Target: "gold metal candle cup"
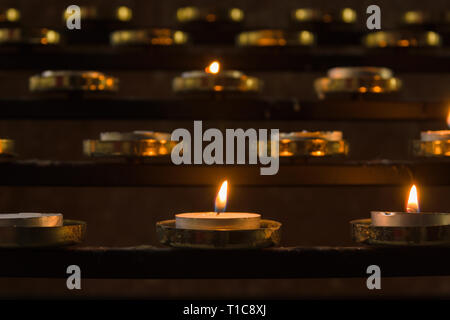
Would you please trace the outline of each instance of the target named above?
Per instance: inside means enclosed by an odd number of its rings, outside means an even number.
[[[0,248],[23,248],[27,247],[31,248],[36,247],[55,247],[79,244],[84,240],[86,231],[86,223],[81,221],[69,220],[64,220],[63,225],[62,226],[48,227],[14,227],[10,226],[6,227],[0,227]]]
[[[373,226],[371,219],[351,220],[351,231],[353,240],[358,243],[381,246],[431,246],[450,245],[450,225],[428,226],[396,227]]]
[[[352,24],[356,23],[357,18],[357,14],[355,10],[351,8],[344,8],[340,10],[338,14],[334,14],[323,12],[322,10],[314,8],[300,8],[292,10],[291,17],[294,22],[301,23],[329,23],[336,22],[341,23]]]
[[[187,33],[182,31],[169,29],[165,28],[151,28],[153,29],[130,30],[120,30],[112,32],[110,37],[110,41],[112,45],[119,46],[142,45],[167,46],[174,45],[179,45],[186,44],[189,38]]]
[[[29,87],[30,91],[35,92],[62,91],[81,91],[90,92],[117,91],[119,80],[111,76],[109,76],[97,71],[55,71],[49,70],[29,78]]]
[[[413,151],[414,155],[418,156],[427,157],[450,157],[450,139],[448,140],[441,140],[429,141],[417,140],[413,141]]]
[[[419,31],[376,31],[378,32],[373,32],[366,35],[363,40],[364,45],[369,48],[399,47],[439,47],[441,44],[441,36],[437,33],[433,31],[425,31],[427,32]]]
[[[431,157],[450,157],[450,130],[440,130],[438,131],[425,131],[421,133],[421,140],[414,140],[412,145],[413,147],[413,152],[416,156]]]
[[[243,10],[238,8],[230,8],[222,10],[202,7],[192,6],[182,7],[177,10],[176,17],[178,22],[181,23],[202,22],[213,23],[219,21],[229,22],[236,23],[241,23],[244,19],[245,15]]]
[[[46,28],[34,28],[29,30],[25,30],[20,28],[0,28],[0,44],[20,44],[43,45],[55,45],[60,44],[61,40],[61,36],[58,31]]]
[[[248,76],[239,71],[229,70],[230,71],[225,70],[215,74],[209,73],[202,71],[196,71],[184,72],[181,76],[174,79],[172,85],[174,93],[175,92],[183,93],[186,92],[257,92],[261,91],[262,85],[262,81],[255,77]]]
[[[170,134],[168,133],[145,131],[136,131],[134,132],[126,133],[114,132],[102,133],[99,140],[87,140],[83,141],[83,152],[86,156],[93,157],[114,157],[137,158],[144,158],[169,155],[177,142],[170,140]]]
[[[368,93],[377,94],[383,94],[397,92],[402,88],[402,81],[399,79],[394,77],[391,70],[386,68],[370,67],[337,67],[329,70],[327,77],[319,78],[315,80],[314,85],[317,94],[322,100],[327,94],[338,93],[353,93],[364,94]]]
[[[240,33],[237,37],[237,45],[242,46],[256,46],[260,47],[281,46],[312,46],[315,44],[316,38],[315,34],[309,31],[305,30],[292,32],[293,31],[286,31],[274,29],[263,29],[265,30],[248,31]]]
[[[124,6],[118,6],[107,11],[101,9],[94,5],[85,5],[80,7],[80,18],[85,21],[107,21],[128,22],[132,20],[133,16],[133,11],[130,7]],[[62,17],[65,25],[67,18],[70,16],[65,9],[62,14]]]
[[[338,155],[347,155],[349,148],[348,143],[342,139],[342,131],[317,131],[313,132],[303,131],[301,132],[280,133],[279,140],[279,157],[320,157]],[[259,141],[259,154],[263,153],[263,148],[267,142]],[[268,148],[268,153],[270,154],[271,145],[269,141]]]
[[[15,152],[15,144],[14,140],[6,139],[0,139],[0,157],[12,157],[16,155]]]
[[[175,220],[169,220],[158,222],[156,225],[158,239],[162,244],[174,247],[182,248],[203,249],[251,249],[262,248],[279,245],[281,237],[281,223],[275,221],[262,219],[260,222],[260,226],[258,229],[246,230],[196,230],[175,228]]]

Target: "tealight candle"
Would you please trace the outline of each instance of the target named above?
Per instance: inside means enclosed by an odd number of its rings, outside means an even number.
[[[342,140],[343,134],[342,136],[342,131],[297,131],[299,132],[280,133],[280,140],[285,139],[301,140],[314,139],[321,139],[331,141],[337,141]]]
[[[0,213],[0,227],[54,227],[63,225],[63,215],[59,213],[48,213],[50,214],[42,213]]]
[[[260,221],[261,215],[253,213],[229,212],[225,212],[227,197],[228,182],[226,181],[222,183],[222,184],[215,201],[215,212],[204,212],[186,213],[176,214],[176,228],[181,229],[204,230],[243,230],[260,229]]]
[[[219,92],[223,91],[242,92],[257,92],[261,90],[262,85],[262,81],[255,77],[251,77],[244,74],[240,71],[234,70],[227,70],[221,71],[221,66],[218,61],[214,61],[203,70],[184,72],[180,77],[176,77],[173,81],[173,90],[176,92],[193,92],[197,91],[208,92]]]
[[[394,77],[392,70],[381,67],[362,66],[358,67],[336,67],[329,70],[326,77],[317,78],[314,83],[315,89],[318,96],[322,99],[329,95],[346,93],[359,94],[385,94],[398,92],[401,89],[402,83],[399,78]]]
[[[371,212],[371,222],[373,226],[382,227],[416,227],[435,226],[450,225],[450,213],[442,213],[420,212],[419,208],[419,204],[416,185],[412,185],[406,207],[406,212],[393,212],[375,211]]]
[[[450,140],[450,130],[439,130],[437,131],[427,131],[421,132],[421,140],[424,141],[433,141],[446,140]],[[447,124],[450,129],[450,112],[449,110],[447,117]]]

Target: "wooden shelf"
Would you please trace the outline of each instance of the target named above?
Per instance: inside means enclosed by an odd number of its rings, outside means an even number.
[[[69,265],[77,265],[82,269],[82,278],[133,278],[137,279],[150,278],[317,278],[344,277],[367,277],[366,269],[370,265],[376,264],[380,267],[383,277],[440,276],[450,276],[450,259],[444,259],[450,252],[450,247],[409,248],[405,247],[393,248],[349,247],[299,247],[273,248],[260,250],[180,250],[148,246],[138,247],[78,247],[63,249],[0,249],[0,277],[22,277],[67,278],[66,270]]]
[[[58,69],[130,70],[162,70],[183,71],[197,69],[201,70],[214,58],[220,58],[224,63],[225,68],[252,71],[317,71],[324,72],[331,67],[348,65],[377,66],[389,67],[398,72],[427,72],[446,73],[450,72],[450,51],[446,48],[421,49],[417,48],[402,48],[370,51],[361,47],[327,47],[305,48],[286,47],[276,48],[242,48],[230,46],[198,46],[131,48],[115,48],[107,46],[77,46],[63,47],[2,47],[0,51],[0,68],[4,70],[24,69],[33,70]]]
[[[168,99],[105,98],[51,99],[37,98],[15,99],[0,99],[0,106],[1,110],[0,119],[31,119],[35,120],[60,119],[96,119],[135,120],[147,119],[164,120],[230,120],[234,121],[257,120],[335,120],[339,121],[380,120],[406,121],[419,120],[445,120],[448,110],[448,104],[443,102],[371,101],[358,100],[352,101],[299,101],[295,99],[245,96],[239,97],[227,97],[214,96],[206,99],[185,99],[181,97]]]
[[[227,177],[237,186],[253,186],[257,187],[282,186],[290,187],[297,186],[372,186],[409,185],[413,180],[421,185],[450,185],[450,162],[422,161],[413,162],[401,161],[360,162],[338,161],[327,159],[297,160],[299,164],[287,159],[282,159],[278,174],[273,176],[261,176],[259,165],[250,166],[246,165],[222,166],[198,166],[190,165],[176,166],[171,164],[169,158],[160,158],[144,164],[137,164],[122,162],[113,163],[88,161],[84,162],[28,161],[4,162],[0,164],[0,185],[7,186],[52,186],[145,187],[192,186],[197,187],[218,185],[223,177]]]

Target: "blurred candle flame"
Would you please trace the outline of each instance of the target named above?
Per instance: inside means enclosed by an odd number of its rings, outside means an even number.
[[[226,207],[227,201],[227,195],[228,183],[226,179],[222,184],[218,193],[215,200],[215,212],[220,213],[220,212],[224,212]]]
[[[418,197],[417,193],[417,189],[415,185],[413,185],[410,190],[409,196],[406,208],[406,211],[410,213],[415,213],[420,212],[419,207]]]
[[[217,61],[213,61],[209,66],[205,68],[205,71],[208,73],[217,74],[220,70],[220,63]]]

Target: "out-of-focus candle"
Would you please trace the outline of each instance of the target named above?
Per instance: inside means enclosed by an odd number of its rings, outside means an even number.
[[[437,131],[427,131],[421,132],[421,140],[424,141],[429,141],[446,140],[450,140],[450,130],[439,130]],[[447,125],[450,129],[450,109],[447,116]]]

